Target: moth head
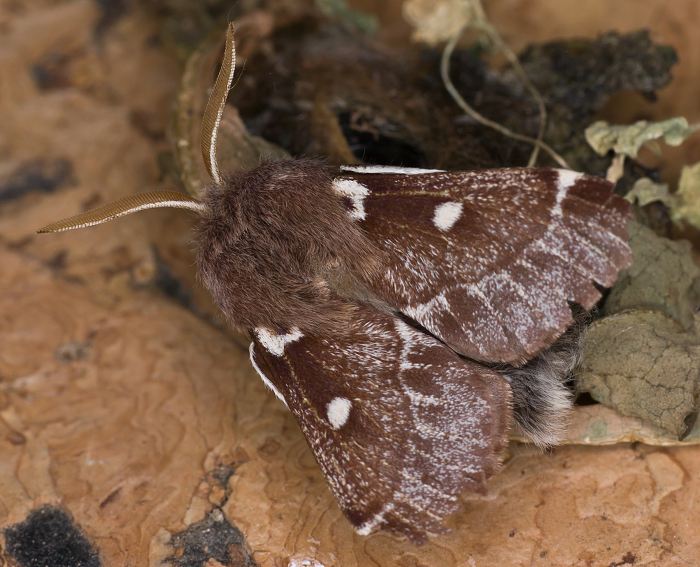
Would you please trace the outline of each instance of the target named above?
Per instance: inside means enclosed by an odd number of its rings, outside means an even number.
[[[207,211],[207,205],[195,198],[177,191],[156,191],[132,195],[100,207],[50,224],[37,231],[41,233],[60,232],[97,225],[139,211],[156,208],[178,208],[187,209],[202,215]],[[208,172],[216,185],[220,185],[222,181],[218,166],[216,155],[218,131],[234,72],[236,56],[233,24],[229,24],[226,35],[225,51],[222,64],[203,116],[200,137],[202,155]]]

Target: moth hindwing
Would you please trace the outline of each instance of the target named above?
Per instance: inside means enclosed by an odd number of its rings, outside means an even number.
[[[501,375],[479,364],[464,360],[434,338],[409,326],[401,319],[367,307],[358,307],[345,333],[305,335],[297,329],[278,332],[256,328],[251,349],[251,361],[265,381],[286,404],[296,418],[343,511],[362,536],[379,529],[393,530],[421,542],[426,534],[444,531],[442,520],[457,507],[459,494],[466,488],[479,488],[498,467],[510,420],[510,389]]]

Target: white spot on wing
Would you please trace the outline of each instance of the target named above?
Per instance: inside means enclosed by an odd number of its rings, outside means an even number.
[[[336,397],[327,404],[327,414],[328,420],[334,430],[339,429],[347,423],[352,405],[351,401],[346,398]]]
[[[390,173],[410,175],[414,175],[443,172],[445,170],[412,168],[391,166],[372,165],[350,166],[340,166],[341,171],[345,171],[359,173]]]
[[[287,403],[280,391],[274,385],[261,370],[257,364],[254,357],[254,343],[252,342],[250,343],[249,352],[250,360],[253,367],[258,374],[261,378],[264,383],[275,395],[275,396],[287,406]]]
[[[433,222],[437,228],[444,232],[450,230],[461,216],[463,208],[463,204],[459,202],[450,201],[439,205],[435,208]]]
[[[561,204],[565,198],[569,188],[571,188],[582,175],[583,174],[570,170],[558,169],[557,190],[556,200],[553,211],[553,216],[561,216],[562,212]]]
[[[303,337],[302,333],[297,327],[292,328],[290,333],[284,334],[276,334],[265,328],[260,327],[255,329],[255,335],[268,352],[276,356],[282,356],[286,345],[296,341]]]
[[[369,189],[364,185],[352,179],[338,178],[333,181],[334,189],[340,194],[349,198],[353,205],[353,209],[350,213],[351,217],[356,220],[364,220],[366,216],[364,205],[364,200],[370,193]]]

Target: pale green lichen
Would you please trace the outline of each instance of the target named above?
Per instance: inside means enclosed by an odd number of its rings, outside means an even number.
[[[678,189],[676,194],[677,202],[672,208],[672,216],[674,220],[679,221],[686,222],[696,228],[700,229],[700,162],[690,166],[684,167],[682,171]]]
[[[698,128],[689,125],[687,120],[683,117],[677,117],[658,122],[640,121],[630,125],[611,125],[604,121],[598,121],[590,125],[585,131],[586,140],[593,149],[600,155],[605,155],[612,150],[616,154],[635,158],[643,145],[650,141],[662,139],[667,145],[678,146]]]
[[[678,190],[672,194],[667,184],[657,183],[648,178],[640,178],[626,196],[629,201],[644,206],[654,202],[661,202],[669,208],[672,220],[680,224],[687,224],[700,230],[700,162],[690,166],[685,166],[682,170]]]
[[[661,202],[670,208],[675,204],[675,196],[669,193],[669,185],[662,183],[658,183],[646,177],[637,180],[631,190],[626,194],[625,198],[629,201],[643,207],[653,202]]]

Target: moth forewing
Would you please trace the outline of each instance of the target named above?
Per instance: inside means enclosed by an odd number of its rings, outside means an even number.
[[[595,285],[611,286],[620,271],[631,263],[626,227],[630,212],[628,202],[614,194],[608,181],[564,170],[520,168],[497,169],[468,172],[397,172],[383,168],[342,168],[337,171],[334,185],[339,196],[347,196],[347,187],[353,187],[352,199],[345,201],[349,212],[373,242],[386,254],[387,264],[370,288],[379,298],[418,323],[465,356],[489,363],[499,362],[521,365],[551,344],[573,323],[570,302],[589,310],[601,296]]]

